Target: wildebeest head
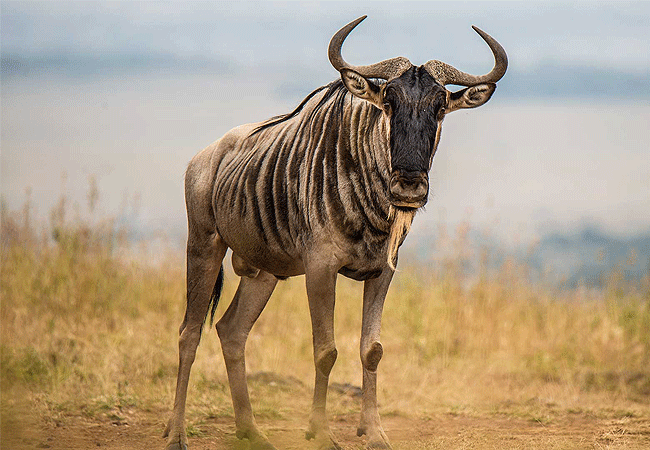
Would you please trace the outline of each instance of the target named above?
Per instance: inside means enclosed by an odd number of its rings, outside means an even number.
[[[496,82],[504,75],[507,68],[507,55],[498,42],[478,28],[472,27],[489,45],[495,57],[495,67],[487,75],[477,76],[464,73],[447,64],[433,60],[421,66],[413,66],[406,57],[398,57],[367,66],[353,66],[344,61],[341,55],[341,48],[346,36],[367,16],[363,16],[347,25],[335,34],[329,45],[329,58],[332,64],[341,74],[342,80],[348,90],[355,96],[371,103],[381,110],[389,122],[389,131],[391,174],[389,195],[393,206],[403,209],[417,209],[427,202],[429,187],[428,174],[440,137],[442,122],[446,114],[459,109],[481,106],[489,100],[496,87]],[[449,91],[444,86],[450,84],[468,87],[456,92]],[[387,80],[380,85],[374,79]]]

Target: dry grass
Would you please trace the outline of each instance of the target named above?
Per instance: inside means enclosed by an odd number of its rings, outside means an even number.
[[[382,336],[385,353],[379,368],[379,396],[384,417],[424,421],[457,416],[495,419],[517,419],[544,425],[574,415],[621,420],[632,418],[650,421],[650,287],[647,279],[632,286],[613,274],[605,290],[556,291],[527,282],[526,270],[509,261],[498,272],[471,279],[462,271],[464,256],[445,258],[436,268],[406,267],[398,273],[386,302]],[[184,310],[184,259],[172,253],[149,264],[124,256],[128,246],[111,221],[66,220],[63,202],[46,228],[38,229],[30,222],[28,212],[2,211],[1,335],[2,435],[30,435],[24,428],[36,422],[42,430],[82,418],[96,422],[127,423],[132,415],[148,411],[166,415],[172,406],[177,362],[177,332]],[[261,420],[280,421],[306,417],[313,374],[309,317],[302,278],[281,282],[249,338],[247,356],[254,407]],[[227,380],[215,331],[205,332],[193,370],[188,411],[188,434],[196,439],[206,435],[205,423],[232,416]],[[336,334],[339,358],[332,374],[332,383],[360,385],[359,339],[362,284],[340,278],[336,314]],[[330,398],[332,415],[346,417],[359,411],[358,400],[336,392]],[[229,271],[218,314],[224,311],[236,287],[236,277]],[[447,448],[423,442],[400,448]]]

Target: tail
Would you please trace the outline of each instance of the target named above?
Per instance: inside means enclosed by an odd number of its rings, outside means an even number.
[[[221,266],[208,306],[208,311],[210,314],[210,325],[212,326],[214,318],[218,304],[220,298],[223,285],[224,277],[223,266]],[[188,311],[190,307],[189,301],[188,299],[188,304],[183,321],[179,329],[179,335],[181,335],[185,329],[187,324],[188,316]],[[206,317],[204,318],[203,325],[205,325],[205,321],[207,318],[208,314],[206,311]],[[201,333],[203,328],[201,327]]]
[[[224,280],[224,273],[223,266],[222,264],[212,293],[208,307],[210,318],[210,326],[212,326],[214,322],[214,318],[219,301],[222,291]],[[207,313],[206,318],[207,320]]]

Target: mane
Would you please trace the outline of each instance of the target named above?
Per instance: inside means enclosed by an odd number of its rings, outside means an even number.
[[[309,94],[292,112],[269,119],[264,123],[256,128],[250,133],[249,137],[253,136],[265,130],[276,126],[286,122],[298,116],[309,102],[318,94],[324,91],[326,91],[318,103],[303,120],[311,122],[317,114],[326,109],[334,109],[338,114],[339,120],[343,121],[344,106],[346,97],[349,92],[340,79],[318,88]],[[372,114],[372,124],[373,126],[380,114]]]

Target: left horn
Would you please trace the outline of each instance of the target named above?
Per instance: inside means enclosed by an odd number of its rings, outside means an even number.
[[[503,77],[507,69],[508,63],[507,55],[504,49],[496,40],[476,26],[471,26],[483,39],[489,46],[495,58],[495,64],[492,70],[487,74],[478,76],[465,73],[444,62],[434,60],[427,62],[424,66],[427,71],[442,85],[453,84],[463,86],[473,86],[486,83],[495,83]]]
[[[329,59],[334,68],[339,72],[344,69],[350,69],[367,78],[377,78],[389,80],[399,77],[401,75],[412,66],[409,60],[404,57],[398,57],[382,61],[371,65],[363,66],[354,66],[347,63],[343,58],[341,54],[341,49],[344,41],[351,31],[362,21],[368,16],[364,15],[340,29],[332,38],[329,45],[328,52]]]

